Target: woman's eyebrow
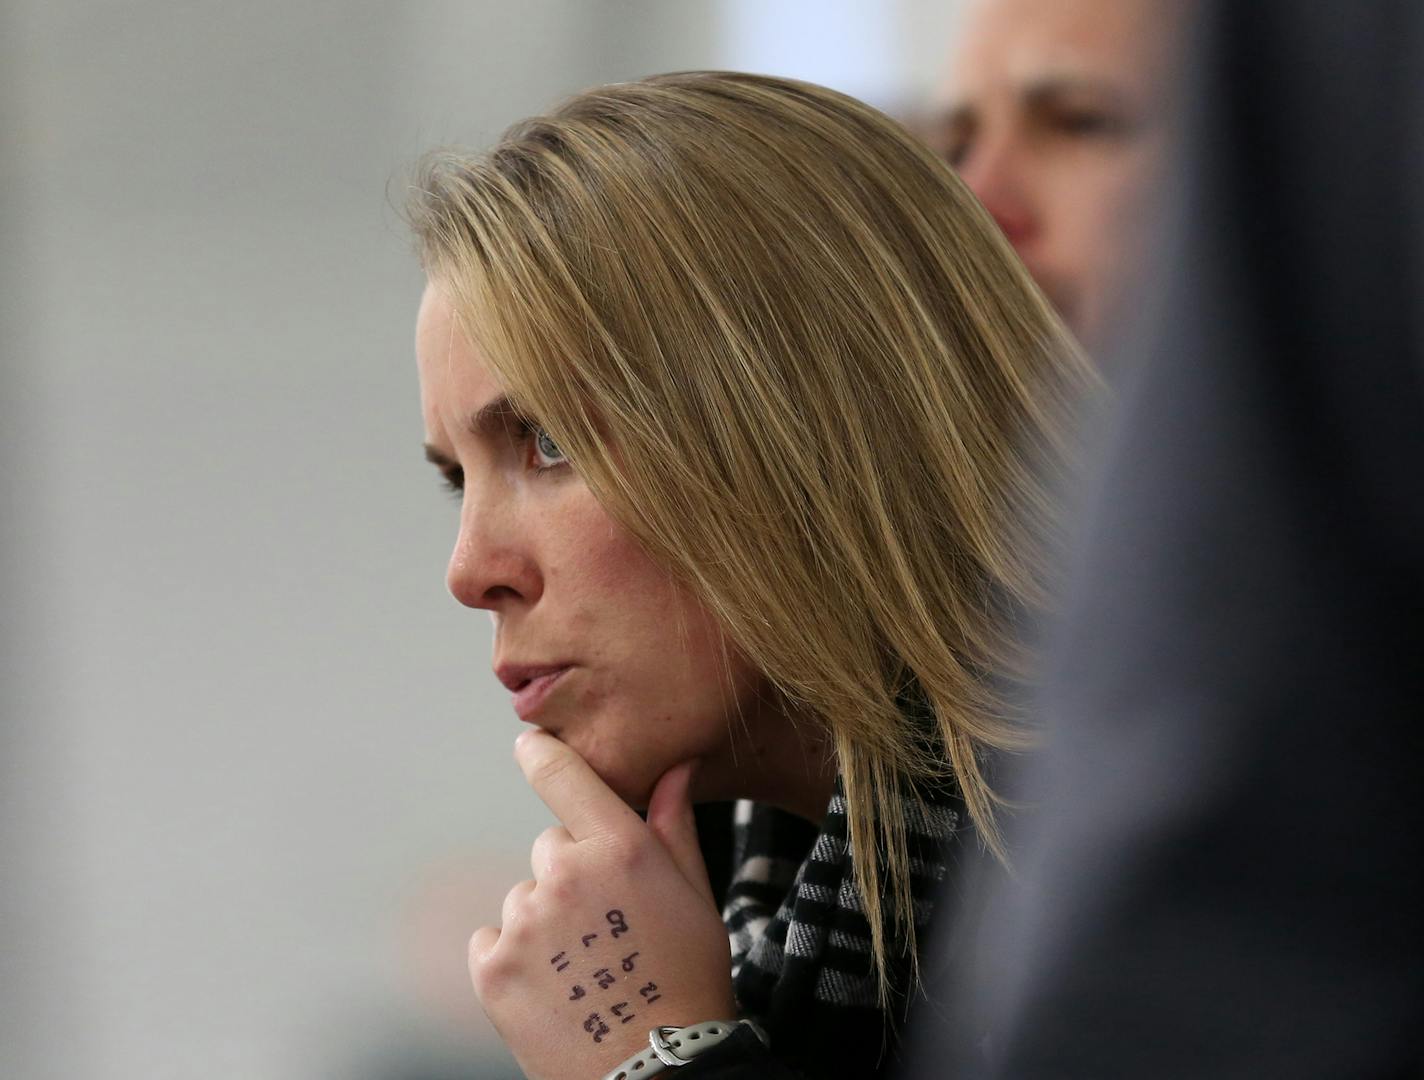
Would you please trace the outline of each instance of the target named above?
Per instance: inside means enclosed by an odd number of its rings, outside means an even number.
[[[458,467],[457,463],[429,443],[423,445],[425,459],[429,462],[444,470]]]
[[[486,441],[492,441],[507,434],[510,428],[509,421],[523,416],[507,395],[501,395],[471,413],[465,424],[467,432],[474,437]],[[426,460],[442,469],[459,468],[459,463],[428,442],[423,447]]]
[[[508,429],[510,419],[519,417],[520,413],[508,396],[501,395],[481,407],[471,414],[466,423],[466,428],[469,434],[477,438],[486,440],[505,433]]]

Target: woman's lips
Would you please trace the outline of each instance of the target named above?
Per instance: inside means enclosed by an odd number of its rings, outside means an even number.
[[[554,687],[571,668],[567,666],[536,677],[523,684],[513,694],[512,702],[514,710],[522,721],[533,722],[533,718],[545,699]]]

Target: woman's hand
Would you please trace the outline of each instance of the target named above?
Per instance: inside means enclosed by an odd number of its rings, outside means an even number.
[[[482,927],[470,939],[470,975],[482,1006],[527,1075],[534,1080],[594,1080],[646,1045],[649,1028],[736,1017],[730,974],[730,944],[711,892],[696,834],[689,790],[693,763],[678,764],[660,779],[651,798],[646,823],[599,778],[577,753],[547,733],[528,730],[516,742],[515,757],[532,786],[561,822],[538,836],[530,856],[535,879],[515,885],[504,901],[501,927]]]

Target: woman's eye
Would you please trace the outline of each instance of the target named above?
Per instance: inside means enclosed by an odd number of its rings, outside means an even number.
[[[534,429],[534,443],[536,459],[540,468],[548,468],[563,463],[565,459],[563,454],[547,432],[539,428]]]

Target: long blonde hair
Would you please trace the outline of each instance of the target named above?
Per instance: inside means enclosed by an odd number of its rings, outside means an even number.
[[[882,998],[887,1000],[887,930],[900,929],[913,966],[915,934],[901,793],[953,775],[984,844],[1002,853],[984,752],[1021,745],[1021,729],[1001,692],[1001,679],[1023,675],[1026,661],[1015,618],[1042,605],[1051,592],[1045,541],[1054,534],[1054,473],[1072,455],[1065,425],[1093,376],[989,217],[943,163],[882,113],[814,84],[743,74],[693,71],[593,89],[513,128],[481,155],[431,153],[415,175],[408,211],[426,270],[446,287],[465,329],[482,347],[513,401],[549,432],[605,507],[716,615],[740,651],[798,713],[815,717],[836,752]],[[931,708],[944,752],[926,753],[925,733],[906,720],[906,694]]]

